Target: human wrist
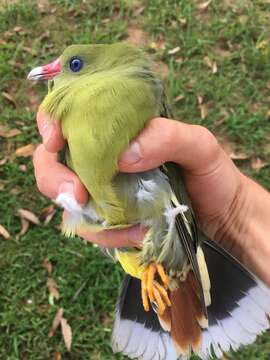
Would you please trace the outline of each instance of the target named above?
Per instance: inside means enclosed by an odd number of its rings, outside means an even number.
[[[266,265],[270,259],[270,207],[270,194],[258,184],[241,173],[241,182],[235,197],[230,207],[221,220],[217,231],[214,236],[214,239],[235,256],[250,270],[265,282],[270,285],[270,275]]]

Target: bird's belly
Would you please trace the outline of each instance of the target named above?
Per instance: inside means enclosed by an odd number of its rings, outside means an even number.
[[[141,259],[141,252],[136,250],[130,251],[124,251],[116,250],[116,257],[125,272],[133,277],[140,279],[142,278],[142,275],[146,268],[146,266],[142,264]]]

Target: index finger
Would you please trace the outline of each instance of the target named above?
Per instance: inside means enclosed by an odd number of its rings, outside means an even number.
[[[41,109],[39,109],[37,115],[37,123],[39,132],[42,137],[43,143],[47,151],[52,152],[54,153],[59,151],[63,148],[65,144],[65,140],[62,133],[61,127],[59,121],[56,120],[58,119],[53,119],[46,113]]]

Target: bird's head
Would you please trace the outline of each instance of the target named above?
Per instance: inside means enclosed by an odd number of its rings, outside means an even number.
[[[88,77],[99,72],[112,71],[117,69],[135,67],[147,68],[149,64],[141,51],[136,47],[123,43],[117,43],[110,45],[105,44],[91,45],[72,45],[66,48],[60,57],[47,65],[39,66],[30,71],[27,78],[30,80],[49,80],[50,89],[65,85],[87,76]]]

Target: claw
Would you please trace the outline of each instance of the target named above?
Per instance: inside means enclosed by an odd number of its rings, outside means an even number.
[[[168,296],[167,289],[170,283],[170,278],[166,274],[162,265],[161,264],[151,263],[147,268],[143,274],[141,282],[141,291],[144,310],[149,312],[150,308],[149,302],[155,302],[157,306],[158,313],[162,315],[167,307],[172,305]],[[161,284],[155,280],[155,276],[158,274],[163,284]]]

